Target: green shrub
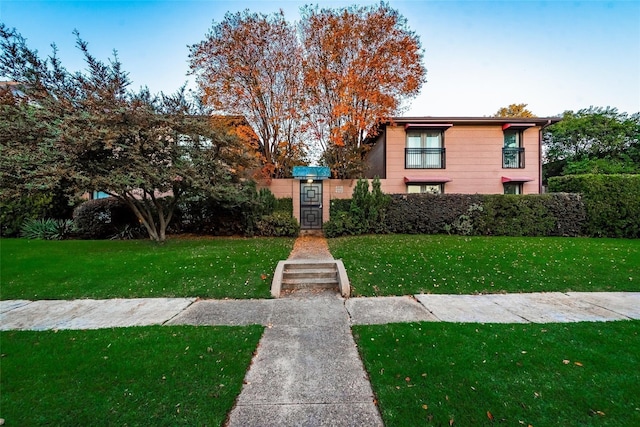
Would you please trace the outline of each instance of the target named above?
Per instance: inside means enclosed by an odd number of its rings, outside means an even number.
[[[140,227],[139,221],[131,209],[123,202],[116,198],[111,197],[107,198],[90,200],[83,203],[74,210],[73,218],[78,236],[84,239],[101,239],[110,238],[119,234],[126,227]]]
[[[178,206],[174,228],[174,232],[182,232],[209,235],[240,235],[251,236],[258,232],[257,226],[263,217],[279,212],[284,212],[292,218],[293,210],[292,198],[277,200],[269,189],[264,188],[257,191],[255,183],[250,181],[242,184],[232,184],[220,185],[205,195],[195,195],[181,200]]]
[[[358,180],[354,189],[351,200],[332,200],[330,208],[330,220],[324,224],[325,234],[330,237],[334,237],[342,235],[357,235],[367,233],[386,233],[386,228],[384,222],[387,207],[390,202],[390,197],[382,193],[379,178],[374,178],[372,185],[372,191],[369,190],[369,183],[367,179]]]
[[[271,191],[267,188],[261,188],[258,193],[259,212],[261,216],[265,215],[269,215],[273,213],[277,204],[277,200]]]
[[[324,224],[324,233],[326,237],[331,238],[340,236],[357,234],[355,230],[358,229],[354,223],[353,216],[347,211],[338,211],[332,215],[329,221]]]
[[[289,214],[291,216],[293,216],[293,199],[291,198],[279,198],[281,199],[276,199],[276,203],[275,205],[274,212],[281,212]]]
[[[72,220],[56,219],[47,218],[49,219],[42,219],[26,220],[21,229],[21,236],[29,239],[52,240],[61,240],[70,237],[74,230],[74,224]]]
[[[456,232],[456,228],[461,228],[465,219],[471,213],[475,216],[478,212],[471,206],[483,206],[482,195],[446,194],[396,194],[391,196],[391,201],[386,211],[385,222],[386,229],[391,233],[404,234],[436,234]],[[463,226],[468,229],[468,224]]]
[[[52,192],[31,194],[16,198],[4,198],[0,199],[0,236],[7,237],[11,237],[18,236],[25,221],[29,220],[49,218],[58,219],[69,219],[72,217],[73,207],[69,202],[65,195],[59,190],[58,192]]]
[[[552,216],[545,202],[551,197],[536,195],[484,195],[484,211],[478,220],[478,233],[486,235],[515,236],[542,236],[555,235],[556,223],[556,218]]]
[[[640,175],[607,175],[590,174],[586,175],[573,175],[549,178],[549,191],[560,192],[581,193],[586,210],[586,233],[591,236],[600,237],[615,237],[636,238],[640,237]]]
[[[284,212],[275,212],[270,215],[263,216],[257,223],[256,227],[259,235],[269,237],[295,237],[299,235],[300,227],[296,219],[289,214]]]
[[[349,212],[351,204],[351,199],[332,199],[330,202],[330,217],[332,217],[340,212]]]

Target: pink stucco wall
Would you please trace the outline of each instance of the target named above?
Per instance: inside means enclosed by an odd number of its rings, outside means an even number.
[[[300,222],[300,180],[296,179],[274,179],[269,182],[265,181],[258,182],[258,188],[269,188],[276,198],[292,198],[294,209],[294,217]],[[357,180],[342,180],[331,179],[323,181],[323,222],[329,221],[329,215],[330,201],[333,199],[346,199],[351,198],[353,190]]]
[[[383,191],[390,194],[407,192],[405,177],[444,177],[452,180],[445,184],[445,193],[484,194],[502,194],[504,190],[501,177],[529,177],[534,179],[523,184],[523,193],[530,194],[540,193],[540,159],[539,127],[535,126],[524,130],[522,145],[525,149],[525,168],[509,169],[502,169],[502,150],[504,142],[504,136],[501,125],[466,125],[456,124],[444,132],[444,146],[446,150],[446,169],[404,169],[405,161],[406,133],[403,126],[388,126],[386,142],[386,179],[381,181]]]

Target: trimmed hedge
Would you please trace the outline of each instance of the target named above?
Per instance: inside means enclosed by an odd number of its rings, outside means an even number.
[[[274,237],[294,237],[298,236],[300,230],[300,226],[295,218],[290,214],[286,212],[277,211],[269,215],[264,216],[256,223],[257,234],[261,236]]]
[[[581,193],[586,210],[587,218],[585,230],[588,235],[596,237],[640,238],[640,175],[610,175],[589,174],[585,175],[571,175],[549,178],[549,191],[561,191],[575,193]]]
[[[378,233],[415,234],[503,235],[508,236],[583,236],[586,216],[584,205],[579,194],[561,194],[524,195],[410,194],[399,194],[391,195],[391,201],[385,212],[383,222]],[[330,237],[353,234],[357,234],[357,225],[348,208],[350,200],[332,200],[331,221],[325,225],[325,233]]]
[[[293,216],[293,199],[291,198],[279,198],[281,199],[276,199],[275,207],[273,212],[281,212],[289,214],[291,216]]]
[[[78,237],[85,239],[101,239],[117,237],[125,230],[135,230],[140,228],[139,221],[131,209],[124,202],[112,197],[108,198],[89,200],[79,205],[73,212],[73,219]]]
[[[402,234],[429,234],[450,233],[455,230],[448,230],[448,226],[453,227],[454,222],[460,219],[462,215],[467,215],[472,205],[482,205],[482,195],[444,194],[440,195],[428,194],[396,194],[391,196],[391,202],[387,209],[385,223],[388,232]]]

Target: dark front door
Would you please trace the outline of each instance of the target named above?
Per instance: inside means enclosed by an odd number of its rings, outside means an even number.
[[[322,181],[312,181],[314,182],[301,181],[300,186],[301,191],[300,196],[300,217],[301,229],[321,229],[323,224],[322,217]]]

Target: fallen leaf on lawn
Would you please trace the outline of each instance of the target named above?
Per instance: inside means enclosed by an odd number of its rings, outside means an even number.
[[[425,411],[426,410],[428,409],[428,405],[424,404],[423,403],[422,407]]]
[[[406,382],[410,382],[411,381],[410,377],[406,377],[405,380]]]
[[[565,359],[564,361],[563,359],[563,364],[569,364],[570,362],[570,360]]]
[[[267,276],[268,275],[262,274],[261,273],[261,278],[262,280],[266,280]]]
[[[491,412],[489,411],[487,411],[487,416],[490,421],[494,421],[494,418]]]
[[[574,362],[575,365],[579,366],[583,366],[584,365],[580,362]]]
[[[454,425],[454,420],[453,418],[449,420],[449,425],[452,426]]]

